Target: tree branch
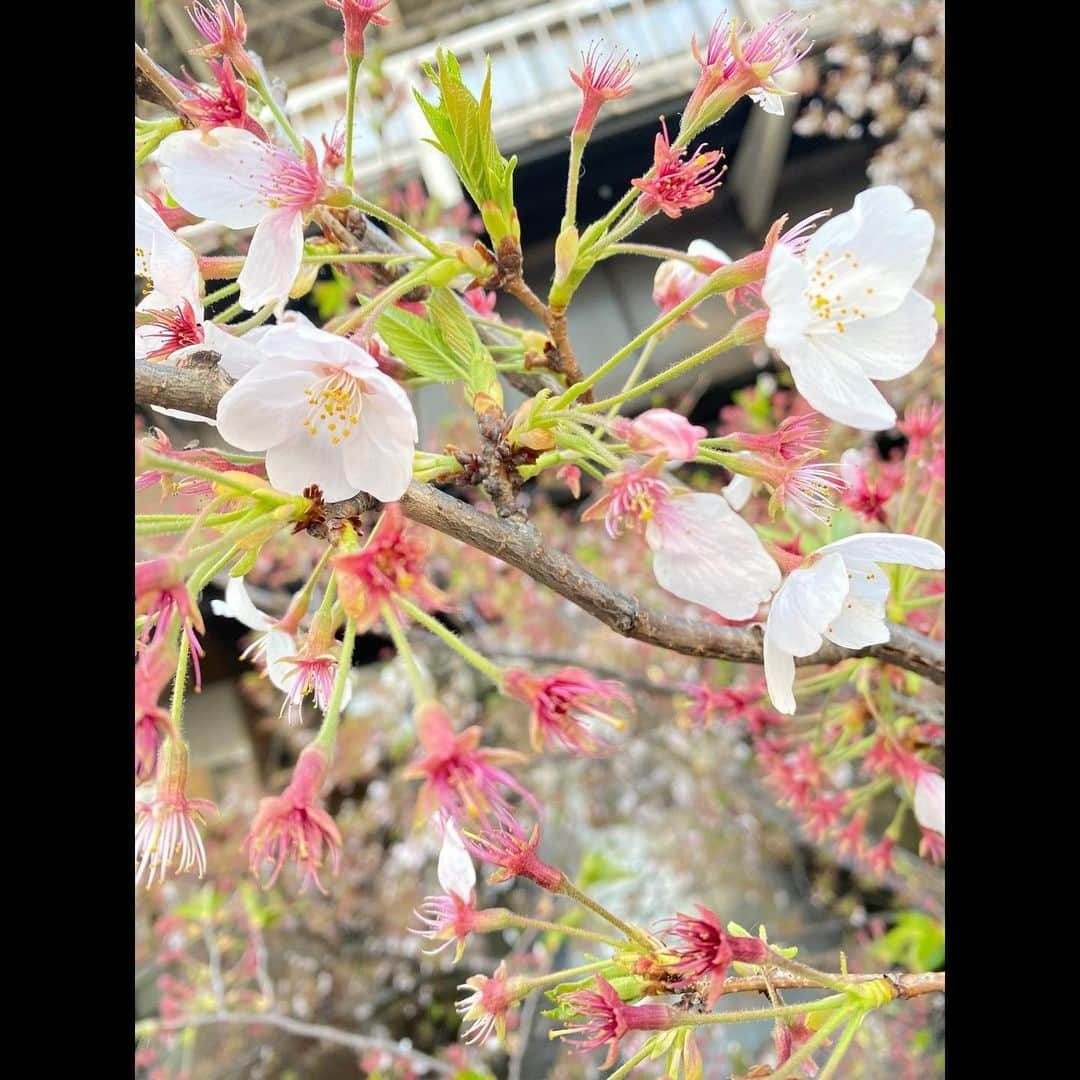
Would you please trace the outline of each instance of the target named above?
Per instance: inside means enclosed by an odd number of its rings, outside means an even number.
[[[762,664],[762,633],[760,627],[725,627],[697,618],[653,610],[592,575],[571,558],[548,544],[533,524],[494,517],[431,486],[413,481],[399,502],[408,518],[433,528],[512,565],[544,584],[622,635],[683,654]],[[135,400],[140,404],[177,408],[211,417],[215,415],[217,402],[229,384],[221,371],[190,364],[182,368],[142,361],[135,361]],[[833,664],[855,656],[871,656],[943,684],[945,672],[944,646],[897,624],[889,624],[891,641],[853,652],[830,644],[809,657],[795,659],[798,665]],[[364,495],[348,501],[349,513],[370,508],[375,504]]]
[[[155,1019],[141,1022],[138,1026],[145,1032],[168,1031],[221,1024],[248,1024],[272,1027],[300,1036],[345,1046],[358,1051],[381,1050],[393,1055],[406,1058],[424,1072],[433,1072],[452,1077],[457,1071],[448,1064],[417,1050],[402,1048],[394,1040],[356,1034],[326,1025],[307,1023],[291,1017],[272,1013],[223,1012],[190,1015],[168,1020]]]

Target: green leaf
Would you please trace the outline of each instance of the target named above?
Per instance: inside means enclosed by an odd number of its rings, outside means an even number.
[[[468,368],[472,355],[477,349],[483,347],[476,331],[464,308],[447,288],[434,288],[427,307],[445,344],[459,361],[464,370]]]
[[[396,307],[388,307],[378,318],[377,329],[393,353],[415,374],[441,382],[453,382],[466,377],[468,372],[467,366],[456,358],[435,326],[420,317]]]
[[[914,973],[938,970],[945,959],[945,934],[943,925],[937,920],[920,912],[905,912],[899,916],[895,925],[871,949],[872,954],[886,964],[901,964]]]

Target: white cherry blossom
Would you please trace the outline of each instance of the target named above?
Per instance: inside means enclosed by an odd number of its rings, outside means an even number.
[[[282,307],[300,269],[303,249],[303,219],[325,195],[326,189],[313,148],[308,143],[304,158],[260,139],[247,130],[221,126],[209,132],[189,131],[175,133],[164,140],[155,156],[171,196],[188,211],[233,229],[256,228],[243,269],[238,278],[240,303],[250,311],[273,302]]]
[[[827,545],[814,552],[812,565],[792,571],[773,598],[766,625],[764,640],[764,667],[769,694],[775,709],[789,716],[795,713],[796,705],[793,689],[795,671],[794,658],[811,655],[821,648],[824,638],[846,648],[856,649],[889,641],[890,634],[885,619],[885,604],[889,591],[889,580],[877,562],[898,563],[926,569],[944,569],[944,550],[934,541],[905,534],[870,533],[848,537]]]
[[[413,449],[418,437],[416,418],[406,392],[378,369],[376,361],[362,348],[348,340],[313,327],[305,321],[291,321],[267,329],[258,339],[261,361],[224,394],[218,406],[219,431],[230,444],[246,451],[266,451],[267,477],[276,489],[297,494],[316,483],[327,501],[341,501],[363,491],[386,503],[398,500],[412,478]]]
[[[938,331],[932,302],[912,289],[929,256],[934,230],[932,218],[896,186],[871,187],[856,197],[853,209],[832,219],[816,230],[800,255],[781,242],[772,249],[761,296],[770,310],[764,341],[788,364],[799,393],[818,411],[843,424],[868,430],[882,430],[894,424],[896,413],[870,380],[893,380],[913,371],[933,345]]]

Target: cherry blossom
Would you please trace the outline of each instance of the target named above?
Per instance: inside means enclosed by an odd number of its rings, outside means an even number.
[[[182,131],[167,137],[155,155],[168,191],[187,210],[235,230],[256,226],[247,258],[238,280],[240,304],[253,311],[269,303],[283,304],[300,269],[303,246],[303,219],[324,197],[329,189],[320,171],[314,148],[306,144],[304,158],[260,139],[249,131],[233,127],[219,127],[210,132]]]
[[[374,358],[353,342],[315,328],[305,322],[297,321],[270,327],[257,341],[263,359],[223,395],[218,407],[219,431],[228,442],[244,451],[266,451],[267,476],[273,487],[296,495],[317,483],[327,501],[342,501],[364,490],[382,502],[399,500],[411,480],[413,449],[418,437],[416,419],[405,390],[379,370]]]
[[[815,409],[836,421],[867,430],[882,430],[894,424],[896,413],[870,380],[899,378],[915,368],[933,345],[937,332],[933,303],[912,288],[927,261],[933,237],[933,220],[926,211],[913,208],[912,200],[899,188],[888,186],[869,189],[856,197],[852,211],[834,217],[816,230],[800,257],[787,245],[778,242],[772,250],[761,295],[770,311],[764,340],[789,366],[797,389]]]
[[[794,657],[808,656],[820,649],[824,638],[846,648],[856,649],[889,641],[890,633],[884,617],[890,582],[875,560],[937,570],[944,568],[944,550],[931,540],[904,534],[870,533],[848,537],[824,546],[811,556],[812,564],[791,572],[773,599],[766,625],[764,644],[764,666],[770,698],[775,709],[787,715],[795,714],[796,702],[792,691],[795,671]]]

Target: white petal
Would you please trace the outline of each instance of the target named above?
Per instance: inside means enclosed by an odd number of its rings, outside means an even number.
[[[822,277],[815,280],[836,308],[857,306],[869,315],[880,315],[896,309],[905,298],[925,266],[933,240],[934,227],[932,218],[926,211],[914,209],[910,198],[898,187],[886,186],[868,189],[856,197],[852,210],[834,217],[819,228],[808,243],[804,256],[809,271],[819,271]]]
[[[439,883],[448,895],[453,893],[463,900],[468,900],[476,882],[476,873],[474,865],[462,841],[452,820],[446,819],[444,837],[438,860],[437,869]]]
[[[306,431],[303,422],[309,409],[305,392],[314,382],[313,372],[289,357],[267,357],[225,392],[218,405],[217,416],[221,435],[233,446],[248,451],[264,450]]]
[[[797,389],[812,407],[829,418],[856,428],[873,431],[888,429],[896,419],[895,412],[866,375],[856,361],[832,346],[838,335],[822,336],[804,336],[795,348],[777,350],[790,369]]]
[[[355,368],[358,375],[366,375],[367,371],[378,372],[378,364],[366,351],[353,342],[339,335],[331,334],[316,327],[308,320],[296,313],[286,311],[277,324],[267,328],[258,340],[259,349],[268,355],[293,357],[295,359],[343,368]]]
[[[327,502],[341,501],[356,495],[361,489],[348,480],[345,471],[342,444],[333,444],[324,429],[320,428],[315,436],[310,435],[306,429],[300,428],[297,434],[269,448],[265,460],[268,479],[273,487],[290,494],[299,494],[310,485],[318,484]]]
[[[920,773],[916,786],[914,800],[915,819],[924,827],[945,836],[945,782],[943,777],[936,773],[926,770]]]
[[[936,340],[938,328],[932,301],[912,290],[896,310],[879,317],[844,321],[845,333],[829,333],[830,346],[856,361],[865,375],[872,378],[890,380],[907,374],[919,365]]]
[[[791,654],[784,651],[777,644],[767,622],[764,641],[764,668],[768,692],[773,706],[779,712],[785,715],[793,715],[796,710],[796,703],[793,693],[793,686],[795,674],[794,660]],[[774,617],[770,611],[769,622]]]
[[[781,573],[776,563],[766,552],[755,530],[734,511],[722,495],[695,493],[673,499],[677,519],[661,527],[651,521],[646,531],[646,539],[654,552],[653,571],[657,581],[666,590],[683,599],[705,606],[729,619],[740,620],[752,618],[780,583]]]
[[[292,668],[286,658],[296,657],[299,651],[297,643],[293,636],[278,629],[272,629],[267,632],[266,640],[265,657],[267,674],[274,686],[283,692],[287,692],[289,678]]]
[[[843,538],[818,549],[815,555],[827,553],[841,553],[846,561],[851,558],[909,565],[925,569],[939,570],[945,567],[945,554],[940,545],[930,540],[906,534],[880,533],[864,533]]]
[[[416,417],[407,394],[397,383],[377,370],[362,377],[368,392],[364,392],[359,424],[345,444],[344,457],[345,474],[354,491],[364,491],[383,502],[396,501],[403,495],[412,478],[414,449],[418,436]]]
[[[840,612],[849,590],[849,581],[843,559],[831,554],[809,568],[792,571],[773,599],[767,624],[768,631],[779,648],[796,656],[806,656],[816,651],[822,644],[822,634]]]
[[[135,219],[134,256],[135,274],[152,282],[153,292],[139,304],[139,310],[176,308],[185,299],[201,314],[201,280],[196,256],[192,249],[174,234],[146,201],[135,196]]]
[[[855,558],[842,553],[849,577],[850,593],[856,596],[865,604],[872,608],[880,617],[884,618],[886,603],[890,589],[890,583],[888,577],[874,561]]]
[[[237,280],[240,287],[239,301],[246,310],[255,311],[267,304],[286,300],[300,268],[303,250],[303,236],[302,213],[295,208],[287,207],[273,212],[263,219],[256,229],[243,268]]]
[[[703,239],[695,239],[688,245],[687,254],[694,256],[704,256],[712,260],[722,263],[730,263],[734,261],[728,253]]]
[[[271,210],[268,193],[273,191],[274,149],[246,130],[230,127],[219,127],[208,133],[189,131],[176,133],[165,139],[155,154],[165,184],[173,198],[190,213],[216,221],[229,228],[240,229],[257,225]]]
[[[750,477],[736,474],[730,483],[722,489],[721,493],[735,511],[741,511],[745,506],[751,495],[754,483]]]
[[[211,601],[219,606],[213,608],[215,613],[237,620],[250,629],[267,632],[271,626],[271,620],[256,608],[249,595],[242,578],[231,577],[226,587],[224,603],[217,601]]]
[[[806,296],[808,276],[802,261],[779,242],[774,247],[770,257],[762,290],[762,297],[770,312],[764,338],[766,345],[779,352],[786,361],[785,351],[792,348],[801,348],[806,330],[811,321],[811,312]]]
[[[232,378],[237,380],[257,366],[263,356],[252,337],[260,327],[241,338],[227,332],[212,322],[206,322],[204,326],[204,341],[201,347],[218,352],[220,356],[219,367]]]
[[[783,96],[760,87],[755,87],[748,92],[747,96],[769,114],[783,116],[785,112]]]
[[[217,427],[217,422],[215,419],[192,413],[181,410],[172,409],[151,405],[150,407],[156,412],[166,416],[185,421],[202,423],[207,424],[213,427]]]
[[[845,601],[840,613],[834,617],[824,634],[826,638],[840,646],[853,649],[863,648],[869,645],[887,643],[890,638],[890,632],[881,613],[875,605],[869,604],[852,592]]]

